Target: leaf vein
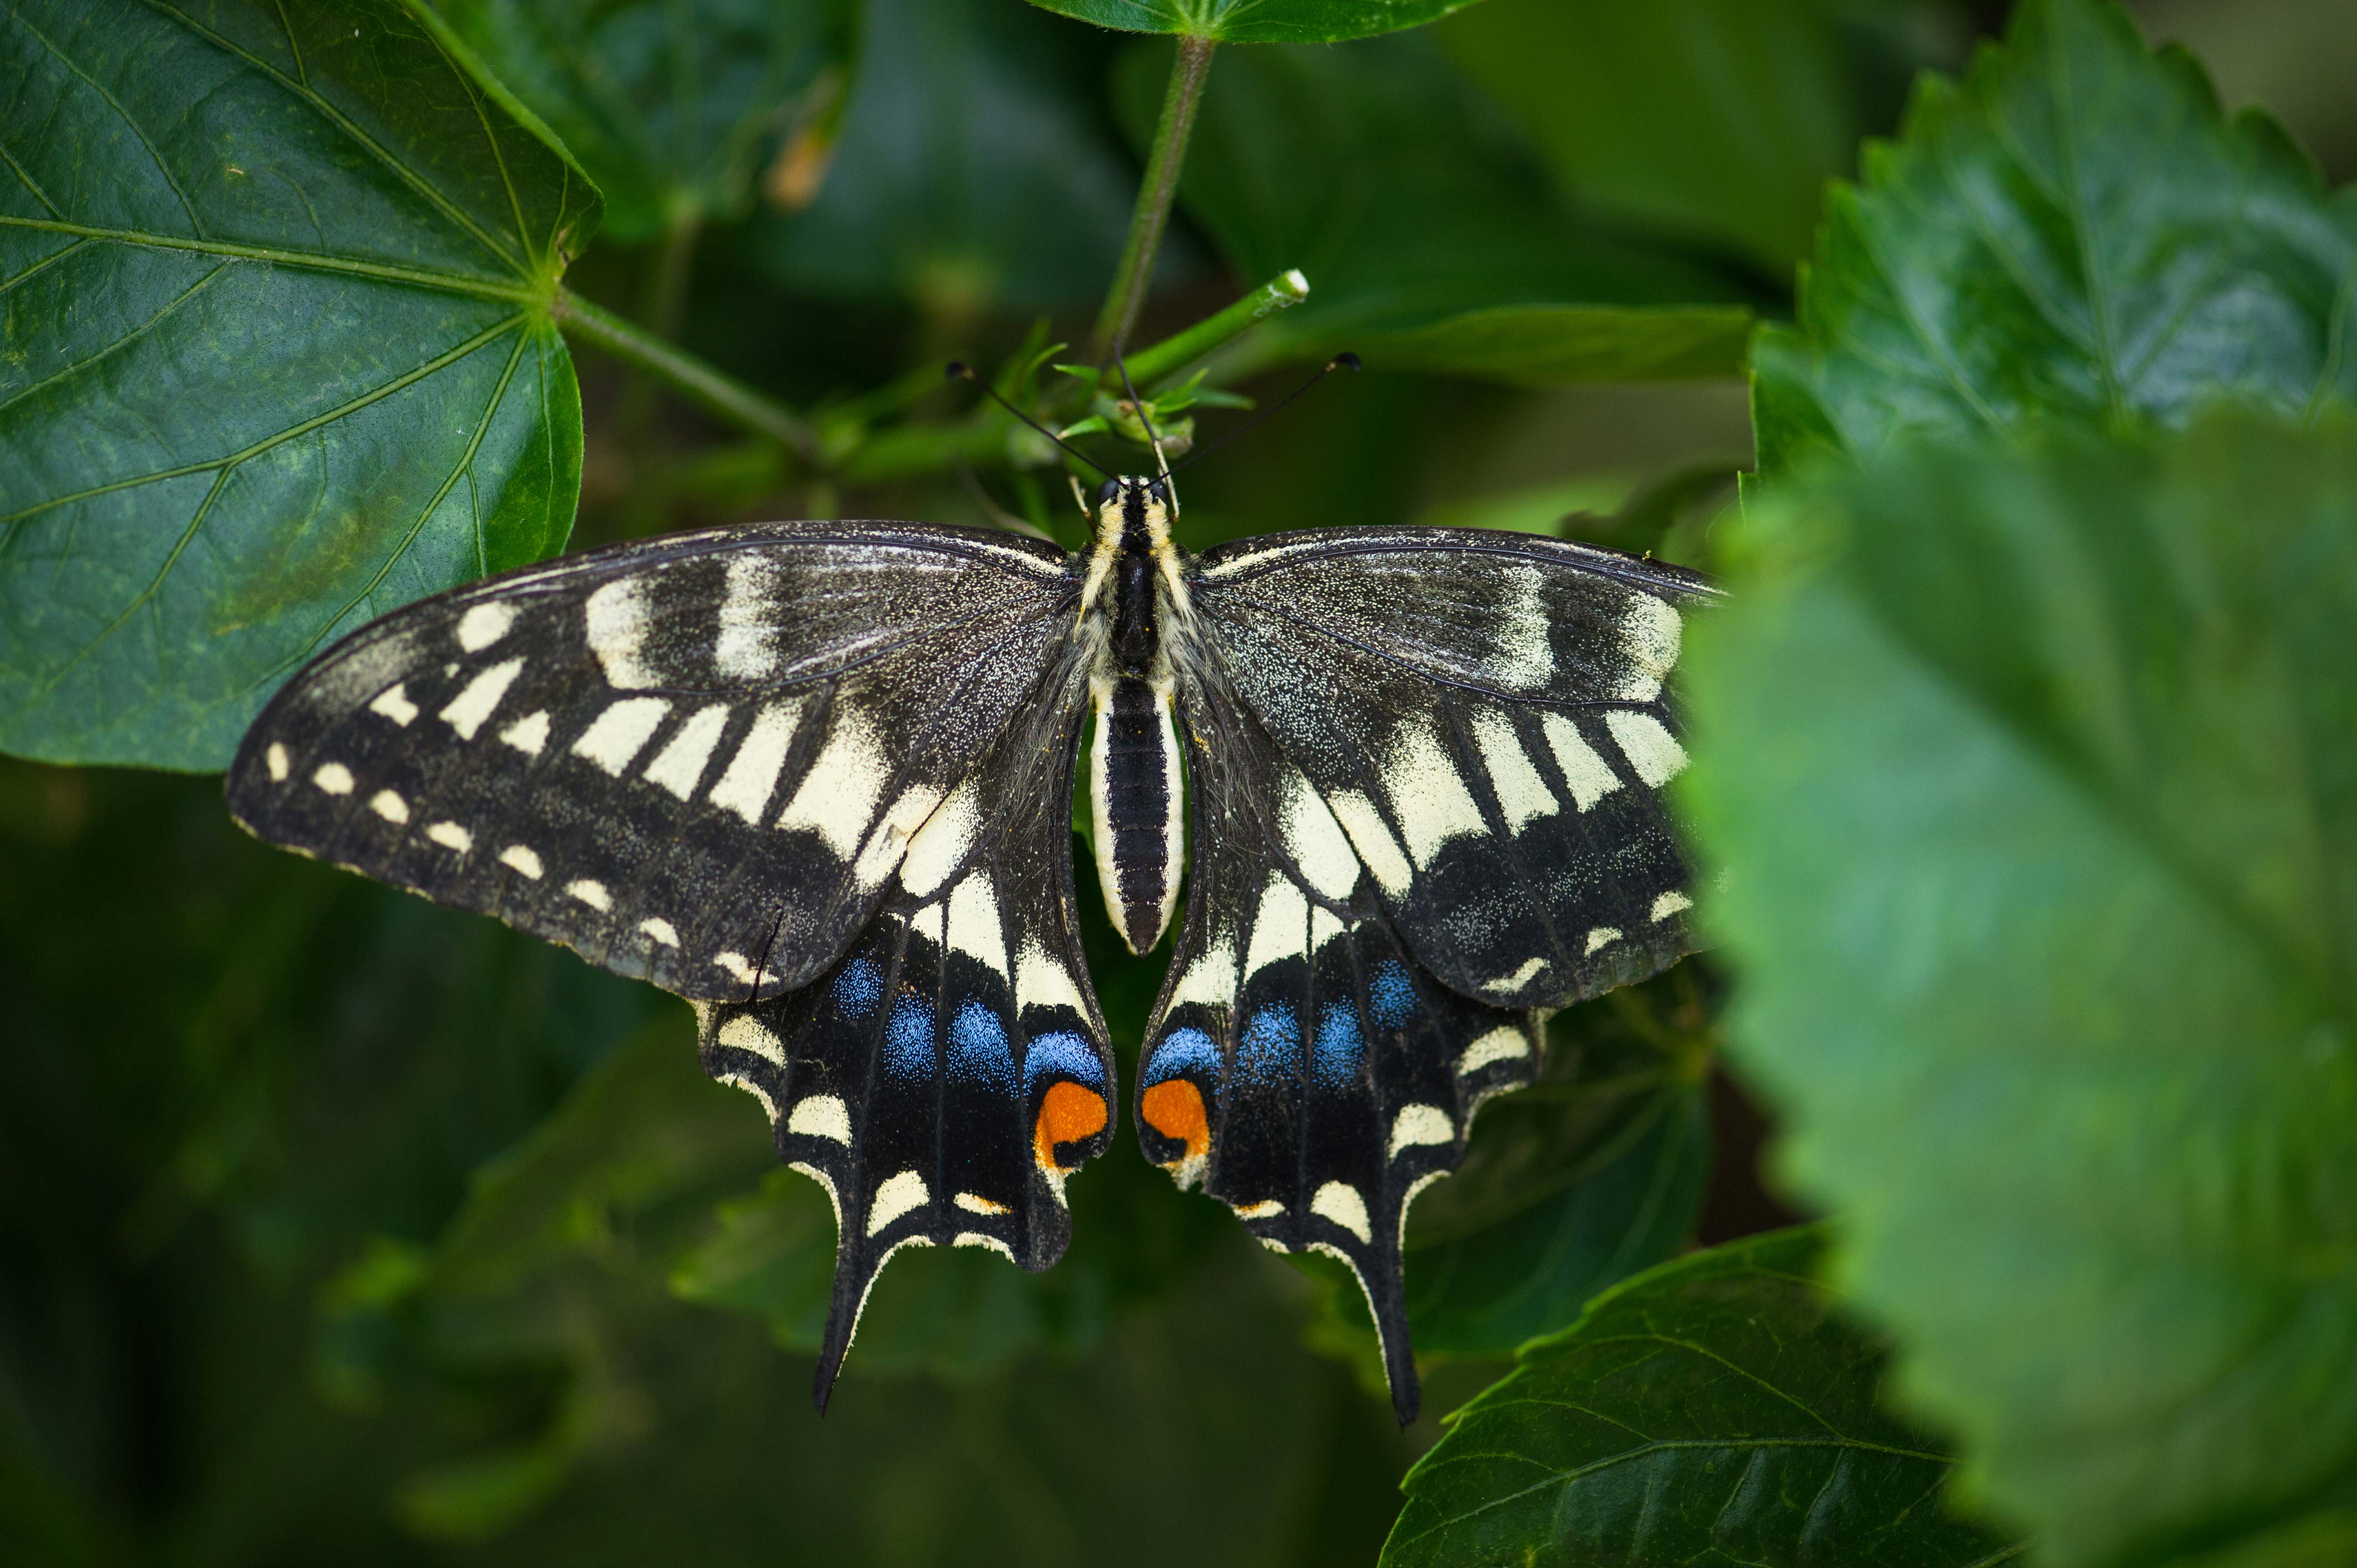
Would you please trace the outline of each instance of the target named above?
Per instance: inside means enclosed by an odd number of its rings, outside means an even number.
[[[143,4],[178,22],[219,48],[274,80],[307,105],[489,252],[520,276],[525,270],[501,239],[458,206],[432,183],[306,82],[291,78],[278,68],[161,0],[141,0]]]
[[[82,359],[65,365],[0,400],[0,414],[57,382],[98,365],[115,353],[142,340],[155,328],[215,284],[235,263],[224,261],[218,263],[135,328]]]
[[[507,317],[443,354],[344,403],[272,435],[235,453],[116,480],[45,499],[14,513],[0,515],[0,525],[13,525],[46,510],[103,495],[217,468],[226,469],[392,395],[468,355],[477,349],[516,327],[524,318],[521,315]]]
[[[105,229],[74,222],[0,215],[0,226],[57,232],[84,239],[156,249],[183,251],[311,270],[352,274],[516,304],[535,303],[538,297],[522,285],[449,273],[246,243],[189,239],[139,231]]]

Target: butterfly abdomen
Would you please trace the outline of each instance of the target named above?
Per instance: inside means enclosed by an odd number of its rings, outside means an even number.
[[[1095,681],[1097,727],[1091,760],[1091,790],[1095,848],[1103,893],[1115,925],[1133,951],[1144,954],[1157,943],[1171,918],[1183,856],[1182,795],[1169,682],[1121,674]]]

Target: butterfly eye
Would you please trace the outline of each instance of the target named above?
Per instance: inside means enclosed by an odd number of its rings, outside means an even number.
[[[1095,502],[1099,508],[1111,504],[1117,499],[1121,491],[1121,482],[1116,478],[1108,478],[1101,484],[1096,492]]]

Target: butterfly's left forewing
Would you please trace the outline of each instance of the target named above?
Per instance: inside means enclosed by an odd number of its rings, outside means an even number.
[[[694,999],[727,1000],[800,988],[829,966],[880,903],[910,842],[1039,689],[1041,674],[1068,641],[1072,593],[1060,552],[985,532],[892,523],[792,523],[671,537],[590,553],[419,601],[361,628],[291,679],[251,727],[227,779],[231,812],[260,837],[572,946],[594,962]]]

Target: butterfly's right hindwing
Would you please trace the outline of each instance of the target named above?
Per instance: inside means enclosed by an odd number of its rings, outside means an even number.
[[[906,524],[791,524],[682,536],[592,553],[424,600],[363,628],[295,677],[251,728],[228,779],[231,812],[258,836],[573,946],[592,961],[697,1000],[737,1000],[796,990],[826,971],[879,905],[914,840],[1038,689],[1071,622],[1062,554],[1003,534]]]
[[[1135,1105],[1146,1157],[1230,1205],[1262,1242],[1285,1251],[1318,1250],[1346,1261],[1367,1294],[1401,1421],[1413,1419],[1419,1402],[1402,1280],[1402,1226],[1416,1193],[1459,1164],[1474,1112],[1488,1096],[1527,1083],[1538,1064],[1539,1015],[1485,1004],[1442,985],[1402,940],[1358,858],[1308,783],[1216,672],[1207,669],[1182,685],[1195,846],[1186,912],[1162,997],[1146,1034]]]

